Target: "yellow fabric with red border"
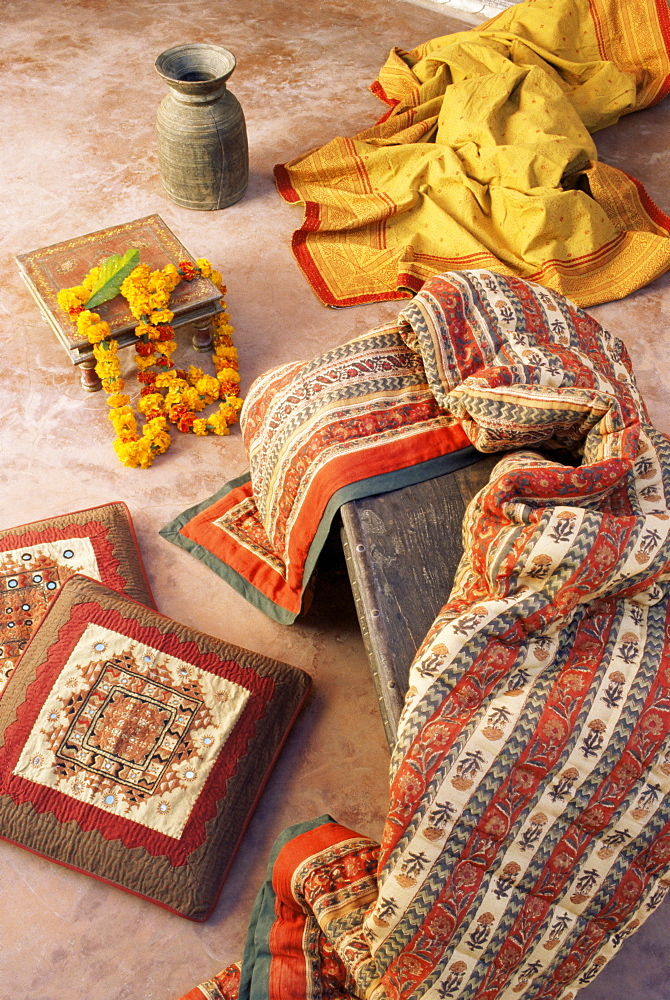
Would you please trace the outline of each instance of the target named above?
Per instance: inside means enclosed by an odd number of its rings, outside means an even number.
[[[372,89],[392,107],[380,123],[350,138],[337,137],[321,148],[275,169],[279,191],[286,200],[305,204],[305,221],[292,240],[295,256],[318,296],[327,304],[340,306],[410,296],[433,274],[480,267],[542,283],[583,306],[620,298],[670,269],[670,219],[656,207],[640,184],[623,172],[599,162],[591,133],[615,123],[621,116],[658,102],[670,88],[670,17],[666,0],[644,0],[624,6],[617,0],[525,0],[479,28],[433,39],[410,52],[394,48]]]

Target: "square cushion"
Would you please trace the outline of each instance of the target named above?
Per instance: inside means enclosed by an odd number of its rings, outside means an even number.
[[[0,530],[0,696],[19,657],[46,610],[68,578],[77,573],[84,574],[147,605],[154,606],[150,588],[141,560],[129,511],[123,502],[114,502],[105,505],[19,526]]]
[[[67,581],[30,641],[0,700],[0,836],[46,857],[124,888],[195,921],[208,917],[271,768],[308,691],[311,679],[303,671],[242,649],[179,624],[81,575]]]

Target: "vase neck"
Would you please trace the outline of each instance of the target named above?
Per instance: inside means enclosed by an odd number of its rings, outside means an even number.
[[[210,87],[204,88],[201,83],[200,93],[186,92],[179,86],[179,82],[169,84],[173,98],[181,103],[190,104],[204,105],[218,101],[226,92],[226,83],[221,81],[217,81]]]

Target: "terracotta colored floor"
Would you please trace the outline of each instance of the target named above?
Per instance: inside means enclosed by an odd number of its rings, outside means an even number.
[[[159,610],[182,622],[305,668],[314,677],[314,693],[271,779],[214,914],[204,925],[195,925],[112,888],[0,842],[0,1000],[172,1000],[240,955],[248,916],[272,842],[285,825],[327,812],[364,833],[379,837],[386,807],[388,754],[345,573],[336,553],[323,569],[313,610],[297,625],[282,628],[258,613],[194,559],[163,541],[156,532],[176,513],[206,497],[246,468],[238,430],[226,439],[181,439],[148,472],[123,469],[114,458],[103,395],[83,393],[74,370],[20,280],[11,255],[157,211],[194,254],[207,256],[224,272],[245,387],[269,366],[320,352],[396,315],[394,302],[335,312],[320,306],[292,259],[289,240],[301,211],[283,203],[275,193],[271,167],[335,136],[351,133],[375,120],[381,109],[367,88],[393,44],[406,48],[462,25],[426,0],[335,0],[312,4],[286,0],[194,3],[190,0],[3,0],[2,7],[2,114],[0,230],[2,239],[0,427],[0,526],[6,527],[122,498],[130,507]],[[212,41],[229,47],[239,59],[230,86],[246,111],[251,152],[251,181],[246,199],[221,213],[180,210],[165,198],[159,178],[153,130],[155,111],[166,90],[152,65],[161,50],[183,41]],[[627,299],[592,311],[627,343],[654,421],[670,432],[670,333],[670,276]],[[585,1000],[668,1000],[670,904],[666,904],[583,996]],[[604,158],[639,177],[664,210],[670,211],[669,103],[623,121],[597,139]]]

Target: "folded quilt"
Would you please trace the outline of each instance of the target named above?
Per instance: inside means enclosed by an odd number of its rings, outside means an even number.
[[[596,976],[624,941],[661,902],[670,883],[670,510],[670,441],[650,425],[623,344],[554,293],[485,271],[434,277],[401,313],[400,333],[407,344],[422,351],[427,377],[446,412],[459,420],[478,450],[506,451],[487,485],[470,503],[464,525],[465,550],[452,593],[417,653],[391,765],[390,806],[380,846],[339,827],[328,817],[288,832],[279,845],[252,921],[244,961],[212,980],[205,995],[258,1000],[332,996],[390,1000],[569,1000]],[[569,448],[582,463],[572,467],[539,456],[536,449]]]
[[[204,562],[257,607],[281,623],[291,624],[309,599],[308,583],[339,505],[356,498],[395,489],[463,466],[479,458],[460,425],[440,407],[428,384],[420,356],[405,343],[396,326],[373,331],[311,361],[288,364],[258,379],[247,393],[241,424],[251,472],[228,484],[211,497],[181,513],[160,533]]]
[[[620,170],[599,161],[591,133],[615,123],[623,115],[659,102],[670,90],[670,19],[667,0],[529,0],[511,7],[481,27],[433,39],[408,52],[394,48],[372,89],[391,109],[379,123],[349,138],[341,137],[274,170],[282,198],[305,206],[304,222],[293,236],[293,254],[322,302],[338,306],[405,297],[417,291],[432,274],[479,267],[532,280],[559,291],[581,306],[621,298],[670,268],[670,219],[655,205],[638,182]]]

